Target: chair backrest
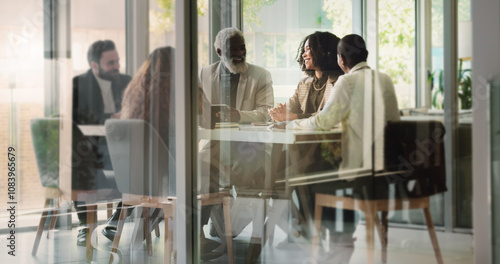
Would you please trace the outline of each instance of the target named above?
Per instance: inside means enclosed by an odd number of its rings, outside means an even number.
[[[398,172],[392,175],[386,176],[387,182],[400,184],[406,188],[409,181],[415,180],[416,184],[411,187],[408,191],[408,196],[426,196],[446,191],[445,159],[444,158],[444,138],[445,130],[443,125],[440,121],[430,120],[426,120],[410,121],[407,120],[403,121],[393,121],[388,123],[385,129],[385,147],[384,151],[386,172]]]
[[[35,118],[30,121],[32,141],[38,169],[40,180],[43,187],[47,187],[58,188],[59,184],[59,125],[60,123],[58,118]]]
[[[150,196],[168,196],[168,186],[169,182],[168,171],[169,150],[165,143],[155,129],[148,123],[143,120],[134,119],[128,120],[124,120],[110,119],[105,122],[106,135],[112,163],[115,174],[116,183],[120,192],[130,194]]]

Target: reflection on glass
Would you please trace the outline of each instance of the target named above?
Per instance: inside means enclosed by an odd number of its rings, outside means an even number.
[[[201,210],[200,231],[200,258],[206,260],[220,257],[222,252],[216,250],[211,244],[218,244],[213,240],[205,238],[209,235],[203,229],[209,222],[210,216],[213,230],[207,232],[213,236],[223,239],[227,236],[238,236],[249,223],[255,220],[255,212],[246,208],[262,204],[262,200],[257,198],[262,191],[265,184],[266,167],[265,163],[268,156],[268,147],[262,142],[257,141],[249,142],[235,140],[231,141],[219,140],[215,138],[217,132],[208,132],[199,154],[200,165],[198,169],[199,177],[199,187],[198,194],[215,194],[225,190],[232,189],[234,198],[231,210],[231,220],[232,232],[223,228],[228,215],[224,214],[220,205],[206,206]],[[208,115],[217,122],[221,130],[231,131],[232,126],[238,129],[238,124],[261,123],[265,124],[268,119],[267,109],[273,106],[273,95],[271,75],[266,69],[246,62],[246,43],[243,33],[235,28],[226,28],[219,31],[215,37],[214,48],[220,60],[201,69],[199,80],[202,91],[206,96],[208,103],[213,106],[207,109],[214,112]],[[252,239],[258,239],[261,233],[254,229]]]
[[[490,133],[491,137],[491,177],[492,209],[493,207],[492,221],[493,225],[492,230],[493,237],[498,237],[500,233],[499,219],[500,219],[499,203],[500,199],[498,192],[495,191],[500,185],[499,177],[500,173],[500,124],[498,115],[499,111],[500,93],[500,81],[496,80],[491,83],[490,90],[490,108],[489,110],[491,114],[491,129]],[[498,239],[493,239],[493,262],[498,262],[500,259],[500,255],[497,250],[500,246]]]
[[[0,17],[0,31],[17,42],[0,41],[4,52],[0,59],[6,67],[0,73],[0,85],[7,122],[2,134],[16,144],[18,183],[18,249],[23,262],[105,262],[114,248],[113,260],[135,263],[178,262],[175,244],[185,238],[177,230],[184,219],[172,214],[176,196],[175,182],[183,177],[174,163],[188,162],[197,173],[193,200],[199,204],[195,224],[190,225],[199,243],[193,246],[193,261],[217,263],[341,263],[383,263],[471,262],[470,235],[444,231],[446,214],[442,193],[454,191],[457,227],[470,228],[471,145],[471,117],[469,111],[461,111],[458,129],[457,173],[452,190],[444,179],[443,116],[437,111],[410,111],[408,116],[399,116],[398,108],[414,107],[413,88],[414,43],[419,43],[412,33],[419,21],[414,21],[415,1],[380,0],[380,71],[373,71],[362,61],[350,63],[348,53],[337,57],[337,41],[352,32],[352,21],[367,21],[363,14],[353,14],[353,1],[335,0],[313,1],[286,0],[254,1],[198,1],[198,56],[191,62],[173,61],[182,57],[174,47],[176,41],[175,8],[173,0],[149,0],[147,14],[149,21],[148,37],[150,56],[136,62],[141,68],[130,76],[134,80],[115,89],[125,64],[125,2],[121,0],[105,1],[73,1],[71,5],[71,35],[54,34],[59,44],[71,39],[70,60],[48,58],[44,68],[42,36],[50,33],[39,19],[45,10],[25,1],[9,4]],[[198,163],[176,158],[173,154],[180,143],[174,129],[190,121],[174,120],[175,107],[184,107],[182,102],[174,102],[175,94],[183,89],[199,89],[199,127],[194,142]],[[72,167],[80,187],[66,201],[84,201],[87,211],[81,226],[73,205],[62,201],[59,187],[71,174],[62,171]],[[199,86],[173,87],[176,66],[197,63]],[[42,232],[29,231],[36,225],[53,227],[55,223],[41,216],[42,199],[51,198],[44,206],[59,205],[57,232],[50,232],[50,239],[41,239]],[[93,42],[104,39],[114,40],[115,48],[100,53],[97,60],[88,61],[87,52]],[[441,1],[432,1],[433,36],[442,36],[442,5]],[[219,25],[242,21],[242,35],[234,30],[214,44]],[[433,70],[442,69],[442,40],[432,39]],[[108,223],[104,202],[96,188],[116,195],[109,212],[114,214]],[[68,97],[60,102],[52,96],[51,88],[62,94],[75,90],[75,103]],[[68,128],[73,126],[73,144],[59,144]],[[122,221],[115,222],[120,213],[115,208],[118,201],[135,209],[122,210]],[[465,1],[459,1],[459,15],[469,10]],[[242,3],[242,15],[226,11],[238,9],[231,3]],[[215,2],[230,5],[217,10],[209,5]],[[470,69],[470,60],[462,58],[462,69]],[[75,106],[73,125],[70,112],[63,105]],[[64,156],[74,158],[68,163],[58,163]],[[34,241],[37,248],[36,257],[30,255]],[[149,238],[153,230],[158,231],[159,239]],[[360,41],[348,43],[359,50]],[[109,59],[109,51],[120,58]],[[176,204],[178,213],[186,205]],[[7,219],[9,215],[2,212],[0,219]],[[27,34],[26,25],[35,25]],[[115,186],[106,185],[114,177]]]

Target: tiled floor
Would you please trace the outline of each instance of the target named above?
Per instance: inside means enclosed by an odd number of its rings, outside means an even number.
[[[76,246],[77,227],[72,230],[55,230],[48,239],[43,235],[37,255],[32,257],[31,252],[35,235],[35,230],[17,233],[16,252],[16,257],[7,254],[6,239],[5,231],[0,236],[0,263],[85,263],[85,247]],[[433,250],[426,230],[407,229],[390,227],[389,232],[388,263],[406,263],[411,264],[436,263]],[[311,245],[307,243],[279,243],[285,240],[286,234],[277,227],[273,243],[267,243],[263,250],[259,259],[259,263],[269,263],[304,264],[311,263]],[[153,256],[147,256],[145,243],[140,244],[138,248],[131,248],[131,239],[133,227],[133,222],[128,222],[125,226],[124,233],[119,249],[119,260],[114,263],[162,263],[163,257],[163,225],[161,225],[161,234],[160,238],[153,237]],[[438,232],[438,238],[445,263],[458,264],[463,263],[473,263],[472,235]],[[234,241],[235,263],[244,263],[252,227],[247,227]],[[98,242],[97,248],[94,252],[94,263],[107,263],[112,243],[100,234],[100,230],[104,226],[99,226],[96,233]],[[366,255],[364,239],[364,226],[361,222],[355,234],[358,239],[355,244],[355,250],[350,263],[366,263]],[[375,255],[375,263],[381,263],[380,244],[376,240]],[[206,263],[227,263],[227,254],[216,259]],[[334,263],[329,260],[324,263]]]

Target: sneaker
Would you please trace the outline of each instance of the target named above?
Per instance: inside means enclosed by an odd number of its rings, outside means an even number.
[[[88,228],[80,228],[82,229],[78,230],[77,241],[77,246],[86,246],[86,244],[87,232]]]
[[[107,238],[113,242],[116,234],[116,227],[112,226],[106,226],[106,227],[102,229],[101,233]]]

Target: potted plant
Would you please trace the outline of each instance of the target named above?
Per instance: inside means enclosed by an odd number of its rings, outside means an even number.
[[[472,86],[471,69],[463,69],[463,61],[461,58],[460,60],[458,72],[458,83],[459,87],[458,92],[458,96],[460,100],[460,109],[471,109],[472,107]]]
[[[458,71],[458,93],[460,108],[463,110],[472,108],[472,86],[471,69],[463,69],[463,61],[464,60],[460,59]],[[431,84],[432,102],[432,106],[437,109],[443,109],[444,101],[444,82],[443,78],[444,72],[441,68],[431,74],[428,80]],[[437,89],[435,89],[433,84],[436,73],[438,76],[438,82]]]

